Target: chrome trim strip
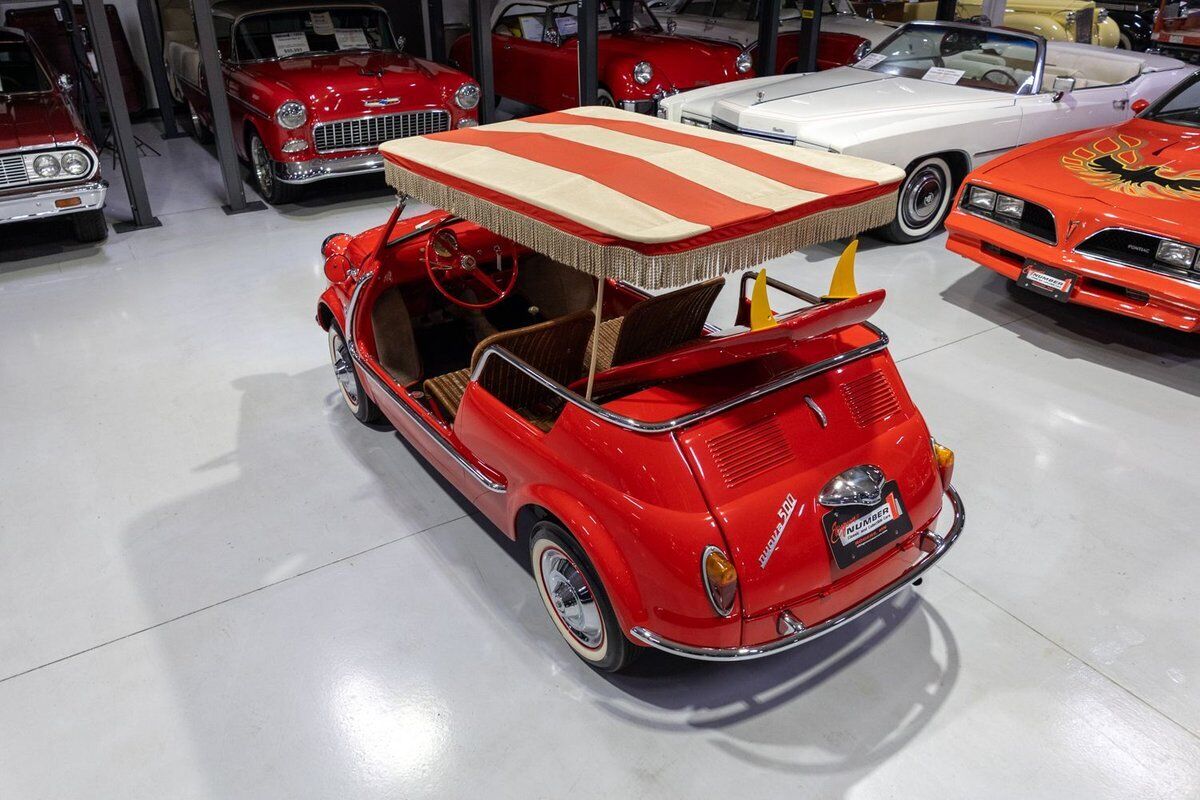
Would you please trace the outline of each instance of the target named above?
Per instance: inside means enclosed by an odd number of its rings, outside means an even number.
[[[275,162],[276,179],[288,184],[301,185],[328,179],[380,172],[384,167],[384,158],[372,147],[369,152],[356,156],[325,159],[319,158],[306,161],[288,162]]]
[[[841,627],[886,601],[918,579],[942,557],[957,540],[965,523],[965,511],[961,498],[953,486],[947,486],[944,491],[951,503],[954,514],[954,521],[948,533],[943,537],[927,530],[921,535],[932,548],[924,558],[900,577],[873,595],[839,615],[809,628],[802,627],[791,634],[765,644],[732,648],[699,647],[672,641],[641,626],[634,627],[630,632],[631,636],[643,644],[681,657],[709,661],[746,661],[768,656],[789,650]],[[786,609],[779,617],[789,627],[794,627],[790,621],[794,619]]]
[[[1194,245],[1155,233],[1133,229],[1122,226],[1111,226],[1100,229],[1091,234],[1070,251],[1075,254],[1087,259],[1093,260],[1108,264],[1137,270],[1178,279],[1187,283],[1200,285],[1200,274],[1190,274],[1185,270],[1181,270],[1165,265],[1160,268],[1154,268],[1122,261],[1118,259],[1103,256],[1079,249],[1095,237],[1107,231],[1120,231],[1183,244],[1194,247],[1200,250],[1200,246]],[[1196,263],[1200,263],[1199,255]]]

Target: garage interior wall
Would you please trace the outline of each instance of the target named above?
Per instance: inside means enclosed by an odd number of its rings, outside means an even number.
[[[105,0],[116,8],[137,65],[142,74],[148,110],[157,107],[136,0]],[[398,33],[404,33],[412,44],[411,51],[417,53],[424,52],[419,32],[423,3],[419,0],[372,0],[388,8]],[[445,24],[467,25],[467,0],[443,0]],[[54,5],[56,0],[0,0],[0,25],[8,8],[23,8]],[[405,18],[414,20],[413,30],[403,31],[400,21]],[[264,0],[263,6],[270,5],[270,0]],[[493,3],[485,0],[489,9]]]

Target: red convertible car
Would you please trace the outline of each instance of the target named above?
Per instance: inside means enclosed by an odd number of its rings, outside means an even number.
[[[33,42],[16,29],[0,28],[0,224],[60,216],[68,217],[80,242],[95,242],[107,237],[107,225],[102,211],[108,185],[99,177],[100,167],[98,155],[68,99],[69,84],[65,77],[52,81],[50,70]]]
[[[382,6],[349,0],[270,7],[258,1],[229,0],[213,3],[213,19],[223,63],[224,93],[228,99],[239,155],[250,163],[258,190],[269,203],[283,203],[293,199],[302,185],[329,178],[381,171],[384,165],[376,149],[382,141],[476,124],[479,87],[461,72],[402,53],[404,41],[395,36]],[[178,23],[166,31],[169,74],[191,113],[195,130],[203,138],[212,127],[207,81],[201,72],[193,33],[180,31]],[[164,21],[179,20],[178,15],[164,14]]]
[[[344,405],[364,423],[384,417],[510,538],[528,541],[536,584],[553,623],[574,652],[597,670],[619,670],[647,646],[698,659],[738,661],[781,652],[826,633],[913,583],[953,545],[963,526],[962,504],[950,483],[954,457],[932,440],[887,351],[887,337],[868,321],[884,299],[882,290],[858,295],[846,280],[824,300],[749,271],[742,276],[740,312],[730,329],[716,330],[705,322],[728,274],[809,244],[877,227],[893,215],[902,171],[889,165],[702,130],[612,108],[590,107],[384,144],[388,180],[401,193],[445,209],[401,220],[402,201],[385,224],[355,236],[335,233],[322,246],[329,285],[317,307]],[[767,304],[767,286],[803,306],[775,316]],[[954,520],[935,531],[947,495]],[[684,287],[653,296],[636,287]]]
[[[598,68],[600,105],[653,114],[661,97],[678,92],[753,76],[752,55],[733,45],[701,41],[666,34],[651,11],[639,0],[632,4],[631,19],[622,20],[616,4],[600,1],[599,6]],[[500,0],[492,14],[492,45],[496,94],[542,109],[557,110],[578,106],[578,3],[549,0]],[[450,52],[450,62],[472,73],[473,67],[470,35],[455,40]]]
[[[1200,332],[1200,168],[1200,73],[1194,74],[1150,106],[1142,99],[1133,105],[1140,115],[1120,125],[1051,138],[1013,151],[968,175],[948,222],[948,248],[1008,277],[1026,289],[1066,302],[1088,305],[1187,332]]]

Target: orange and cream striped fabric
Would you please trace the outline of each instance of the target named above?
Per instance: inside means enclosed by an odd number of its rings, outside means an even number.
[[[446,210],[590,274],[621,279],[649,288],[678,285],[749,267],[807,245],[852,235],[888,223],[895,214],[896,193],[903,171],[887,164],[715,132],[610,108],[586,107],[478,127],[388,142],[381,146],[389,182],[400,192]]]

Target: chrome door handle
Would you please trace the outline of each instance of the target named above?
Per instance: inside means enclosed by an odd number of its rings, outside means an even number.
[[[1119,110],[1123,110],[1128,107],[1129,103],[1129,99],[1119,99],[1113,101],[1112,105],[1114,109]]]

